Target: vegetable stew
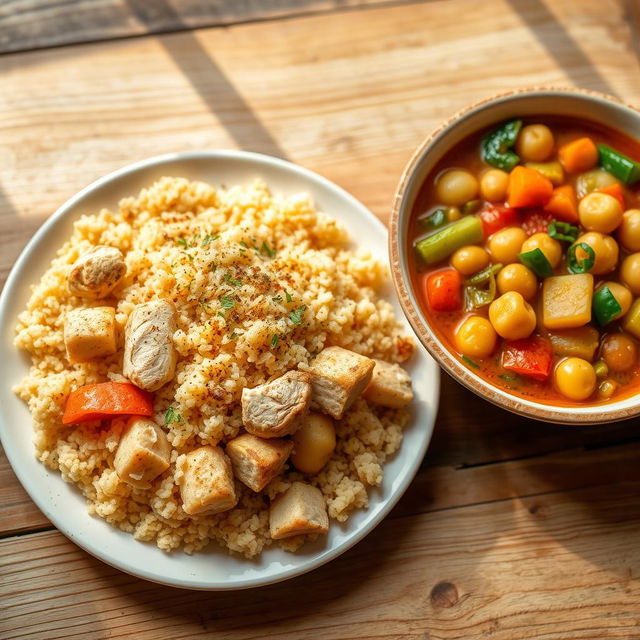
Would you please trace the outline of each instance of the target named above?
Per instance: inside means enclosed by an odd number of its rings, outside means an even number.
[[[640,143],[618,132],[588,122],[551,117],[524,119],[515,118],[469,137],[446,154],[425,181],[414,206],[409,240],[413,283],[425,315],[441,340],[468,368],[491,383],[514,394],[547,404],[600,403],[624,398],[640,388]]]

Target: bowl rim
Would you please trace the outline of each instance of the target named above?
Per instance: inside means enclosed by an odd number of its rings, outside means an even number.
[[[525,417],[558,424],[570,425],[601,424],[628,419],[640,414],[640,393],[632,406],[614,408],[615,405],[589,405],[585,407],[550,405],[526,399],[498,388],[470,371],[459,362],[433,332],[426,317],[412,301],[410,288],[403,276],[403,257],[406,253],[404,239],[401,235],[400,220],[406,195],[414,174],[432,144],[463,120],[503,103],[550,94],[555,94],[583,99],[588,102],[604,102],[630,112],[640,120],[640,109],[610,95],[597,91],[567,86],[540,86],[524,87],[497,93],[462,108],[435,128],[418,146],[405,166],[394,195],[389,224],[389,253],[392,278],[400,304],[417,337],[442,368],[451,376],[471,391],[499,407]]]

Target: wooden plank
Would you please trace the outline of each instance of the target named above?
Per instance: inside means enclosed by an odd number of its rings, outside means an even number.
[[[90,557],[54,531],[0,542],[0,595],[4,606],[0,634],[4,639],[44,639],[96,637],[172,640],[195,638],[299,640],[321,636],[327,640],[366,638],[438,640],[489,637],[493,640],[529,640],[534,637],[558,640],[635,639],[640,623],[637,605],[640,585],[636,570],[640,540],[640,482],[633,483],[491,503],[384,521],[368,538],[338,560],[302,578],[253,591],[214,594],[189,592],[153,585],[122,574]]]
[[[8,0],[0,5],[0,53],[14,52],[81,43],[160,33],[289,17],[330,11],[360,8],[370,5],[398,4],[389,0],[155,0],[73,0],[69,2],[51,2],[47,0]]]

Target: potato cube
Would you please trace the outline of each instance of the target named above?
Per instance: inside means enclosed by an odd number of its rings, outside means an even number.
[[[371,381],[363,393],[363,397],[369,402],[391,408],[401,408],[413,401],[413,393],[411,387],[411,379],[409,375],[400,365],[380,360],[374,359],[375,365]]]
[[[577,328],[564,330],[548,334],[552,345],[554,354],[564,357],[577,357],[591,362],[599,345],[599,331],[590,325]]]
[[[234,507],[237,501],[231,464],[229,459],[219,447],[209,446],[203,446],[181,456],[176,461],[177,472],[176,477],[180,490],[184,510],[188,515],[205,514],[213,514],[225,511]]]
[[[137,488],[146,489],[151,488],[151,482],[169,467],[171,447],[163,430],[154,422],[147,418],[134,416],[129,419],[121,436],[114,460],[114,467],[121,480]]]
[[[73,309],[66,314],[64,328],[64,340],[68,358],[71,363],[85,362],[97,358],[113,354],[117,351],[115,323],[115,311],[113,307],[104,306],[82,309]]]
[[[575,328],[583,326],[591,320],[591,314],[593,291],[593,276],[589,274],[574,274],[550,277],[545,279],[543,285],[543,326],[549,330]]]
[[[369,358],[340,347],[335,346],[326,348],[318,354],[306,370],[312,375],[312,407],[317,408],[336,419],[340,419],[346,411],[367,386],[371,380],[375,362]]]
[[[276,498],[271,504],[269,519],[271,538],[280,539],[302,534],[327,533],[329,524],[324,497],[319,489],[310,485],[295,481],[288,490]]]
[[[281,439],[273,439],[266,440],[247,433],[239,436],[228,442],[225,450],[231,462],[235,477],[255,492],[259,492],[275,477],[281,472],[291,452],[293,445],[292,441]]]

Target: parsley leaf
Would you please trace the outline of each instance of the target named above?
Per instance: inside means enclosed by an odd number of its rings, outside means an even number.
[[[290,312],[289,317],[293,325],[301,325],[306,309],[306,305],[301,305],[303,306],[298,307]]]
[[[229,273],[225,273],[223,276],[224,281],[228,284],[235,286],[242,286],[243,282],[239,280],[233,278]]]
[[[211,236],[213,235],[207,234],[206,234],[203,239],[201,245],[201,247],[205,247],[209,245],[212,242],[218,239],[220,235]]]
[[[293,296],[290,294],[285,290],[286,301],[289,303],[293,301]]]
[[[234,340],[238,338],[238,334],[234,331],[233,331],[230,336],[230,339],[233,340]]]
[[[180,238],[176,238],[176,243],[177,243],[186,249],[188,246],[187,240],[185,238],[181,237]]]
[[[276,334],[272,336],[271,343],[271,347],[274,348],[277,346],[279,339],[279,335]]]
[[[265,241],[263,241],[260,251],[263,253],[267,254],[270,258],[274,258],[276,255],[276,251],[270,247],[268,243]]]
[[[176,413],[174,408],[175,407],[171,406],[166,409],[164,417],[165,425],[169,425],[172,423],[180,423],[184,421],[181,415]]]
[[[234,298],[230,296],[226,295],[222,295],[219,299],[221,305],[223,309],[231,309],[235,306],[236,302]]]

